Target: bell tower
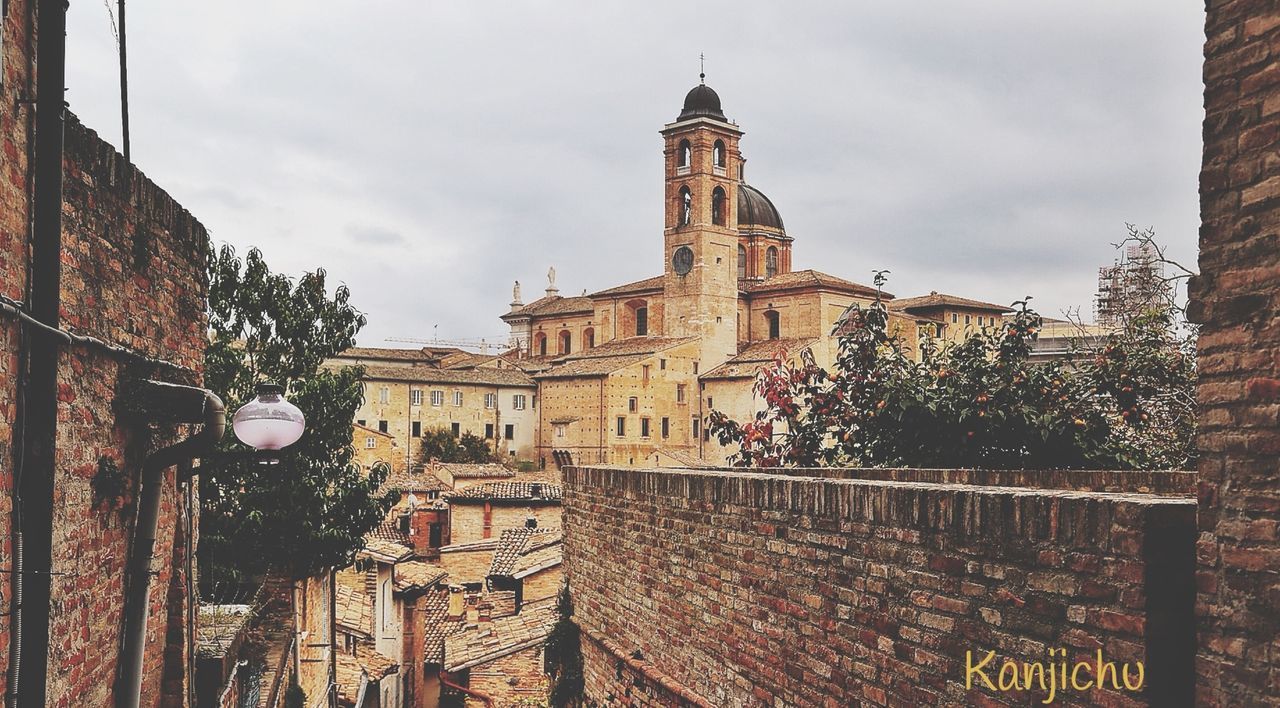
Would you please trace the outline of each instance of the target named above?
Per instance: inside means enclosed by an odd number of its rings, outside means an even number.
[[[717,93],[703,82],[688,92],[678,118],[660,130],[665,142],[664,335],[675,337],[698,336],[701,341],[701,370],[708,370],[737,354],[737,310],[738,288],[736,265],[738,241],[737,206],[742,159],[738,144],[743,132],[725,117]]]

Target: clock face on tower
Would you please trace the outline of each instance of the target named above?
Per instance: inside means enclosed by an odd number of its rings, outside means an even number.
[[[681,246],[675,250],[672,259],[672,263],[673,269],[677,275],[683,276],[688,274],[692,270],[694,254],[692,250],[687,246]]]

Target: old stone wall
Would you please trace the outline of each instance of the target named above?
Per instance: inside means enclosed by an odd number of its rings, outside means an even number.
[[[1194,500],[1188,497],[1030,489],[958,484],[807,478],[737,472],[571,468],[566,471],[565,539],[566,565],[578,623],[597,646],[587,652],[590,697],[601,701],[617,687],[599,683],[600,676],[617,677],[619,658],[643,659],[645,686],[678,686],[711,705],[952,704],[1014,705],[1047,697],[1047,691],[1015,692],[987,689],[976,674],[966,687],[966,651],[976,667],[993,650],[990,679],[1006,659],[1023,662],[1095,661],[1098,649],[1117,666],[1144,662],[1144,690],[1058,691],[1059,704],[1175,705],[1190,696],[1194,650],[1192,633]],[[673,704],[680,696],[654,688],[653,706]]]
[[[469,688],[473,691],[491,696],[497,706],[511,706],[522,700],[535,701],[547,695],[547,680],[543,670],[543,653],[541,644],[506,655],[495,660],[469,669]]]
[[[1200,276],[1192,283],[1190,316],[1203,324],[1199,339],[1200,527],[1198,588],[1199,650],[1197,661],[1197,701],[1207,706],[1272,705],[1280,702],[1280,540],[1280,370],[1280,174],[1276,150],[1280,127],[1280,6],[1263,0],[1206,3],[1204,152],[1201,176]]]
[[[169,363],[163,366],[143,366],[96,347],[64,346],[59,357],[58,418],[53,534],[54,547],[47,703],[52,706],[108,705],[111,699],[119,650],[125,562],[133,529],[134,496],[140,463],[148,452],[177,438],[178,430],[166,425],[150,431],[121,415],[117,401],[122,379],[139,375],[198,385],[204,348],[206,231],[190,214],[89,129],[69,115],[65,131],[62,279],[62,325],[70,329]],[[28,301],[31,104],[18,99],[31,99],[32,5],[26,0],[7,2],[3,26],[3,84],[0,88],[0,167],[0,292],[14,300]],[[164,484],[144,669],[143,705],[184,705],[190,681],[190,551],[195,525],[189,499],[169,472]],[[15,319],[0,315],[0,541],[5,559],[11,559],[13,471],[19,462],[15,449],[18,389],[24,375],[19,366],[20,336]],[[0,686],[9,657],[10,594],[7,574],[0,595]],[[94,484],[118,478],[124,486]]]

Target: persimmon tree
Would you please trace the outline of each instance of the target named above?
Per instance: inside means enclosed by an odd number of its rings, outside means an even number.
[[[975,332],[957,344],[922,338],[917,357],[890,328],[887,308],[879,295],[868,307],[852,307],[839,325],[839,354],[830,372],[820,367],[806,350],[795,363],[779,360],[762,372],[754,387],[764,406],[752,420],[739,422],[713,410],[707,424],[721,444],[737,448],[730,461],[741,466],[908,466],[925,467],[1150,469],[1184,467],[1193,462],[1195,353],[1188,340],[1179,338],[1171,310],[1152,309],[1125,323],[1094,349],[1079,351],[1064,361],[1034,362],[1029,355],[1044,320],[1023,300],[1000,326]]]
[[[271,271],[256,248],[240,259],[230,245],[209,254],[209,345],[205,355],[205,382],[232,411],[253,398],[255,384],[266,379],[285,386],[290,400],[302,410],[308,423],[301,439],[283,451],[278,464],[264,464],[237,454],[211,456],[200,463],[201,524],[200,554],[204,580],[221,581],[273,571],[299,577],[330,567],[347,565],[363,543],[363,537],[383,520],[391,495],[378,493],[385,473],[364,473],[352,464],[352,420],[363,399],[362,369],[355,367],[329,369],[321,366],[326,359],[353,345],[366,317],[350,305],[348,288],[340,286],[330,296],[324,269],[306,273],[296,280]],[[220,453],[245,450],[229,432],[221,444]]]

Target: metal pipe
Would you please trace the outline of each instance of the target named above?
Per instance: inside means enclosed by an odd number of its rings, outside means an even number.
[[[59,341],[48,337],[31,337],[27,351],[27,398],[22,421],[22,475],[15,485],[19,501],[14,518],[19,528],[24,564],[21,613],[18,622],[20,664],[16,700],[18,706],[42,706],[46,705],[51,598],[52,549],[58,403],[57,392]],[[58,328],[60,315],[64,136],[65,41],[67,4],[65,0],[37,0],[39,39],[36,45],[36,96],[34,192],[32,203],[32,241],[29,294],[33,317],[46,327]]]
[[[138,514],[126,573],[123,644],[119,661],[119,672],[115,694],[117,708],[140,708],[151,579],[151,566],[160,509],[164,474],[167,469],[211,450],[224,434],[226,425],[224,405],[218,396],[205,389],[150,382],[158,386],[171,387],[174,392],[184,389],[197,398],[203,423],[202,429],[190,437],[171,446],[154,451],[143,462],[140,480]]]

